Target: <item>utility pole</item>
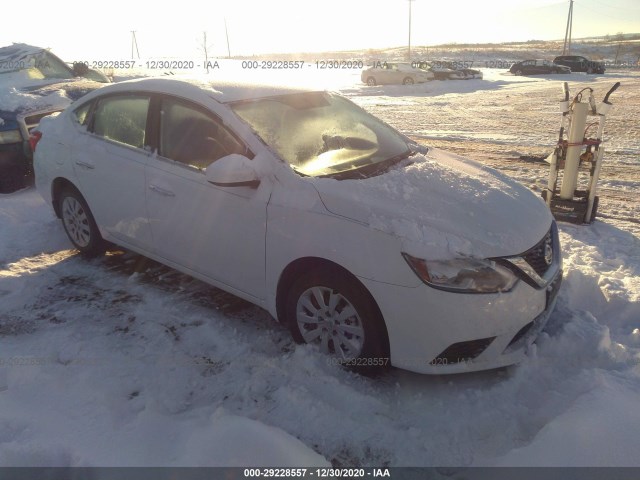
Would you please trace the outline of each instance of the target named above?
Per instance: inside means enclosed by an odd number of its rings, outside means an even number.
[[[572,29],[572,23],[573,1],[575,0],[570,0],[570,4],[567,21],[567,25],[566,27],[564,43],[562,55],[570,54],[571,43]],[[566,42],[568,38],[568,43]]]
[[[225,30],[227,45],[228,53],[228,57],[226,58],[231,58],[230,53],[229,38],[227,26],[226,17],[224,19]]]
[[[412,13],[412,2],[416,0],[408,0],[409,6],[409,15],[408,36],[408,53],[407,57],[408,61],[411,61],[411,35]]]
[[[138,58],[139,60],[140,58],[137,41],[136,38],[136,31],[131,31],[132,36],[131,53],[131,58],[134,59],[134,47]]]

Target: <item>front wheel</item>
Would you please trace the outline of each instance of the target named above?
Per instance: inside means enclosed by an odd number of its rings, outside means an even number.
[[[105,248],[105,243],[101,235],[91,212],[86,202],[80,193],[73,189],[69,189],[62,192],[59,198],[59,209],[63,225],[68,237],[75,247],[84,255],[90,257],[96,256],[104,252]]]
[[[515,75],[518,76],[524,75],[523,74],[522,70],[519,69],[515,71]]]
[[[368,86],[376,86],[376,81],[374,77],[369,77],[368,79],[367,77],[367,82],[366,82]]]
[[[410,85],[414,84],[414,79],[410,77],[406,77],[403,81],[403,84],[406,85]]]
[[[383,320],[367,291],[359,284],[337,268],[322,267],[316,270],[304,273],[295,281],[286,298],[285,313],[287,322],[295,342],[317,345],[322,352],[334,358],[336,362],[362,370],[376,369],[388,365],[388,342]]]

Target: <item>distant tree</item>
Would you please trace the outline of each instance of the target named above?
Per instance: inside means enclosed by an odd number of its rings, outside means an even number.
[[[213,44],[209,44],[207,40],[207,32],[205,31],[204,30],[201,40],[199,40],[200,44],[200,49],[204,55],[205,65],[207,72],[208,74],[209,72],[209,53],[211,50],[213,46]]]

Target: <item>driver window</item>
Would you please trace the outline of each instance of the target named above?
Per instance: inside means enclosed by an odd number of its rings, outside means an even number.
[[[160,114],[160,155],[170,159],[198,169],[203,170],[213,162],[232,153],[247,155],[247,149],[216,119],[197,108],[175,99],[165,98],[162,102]]]

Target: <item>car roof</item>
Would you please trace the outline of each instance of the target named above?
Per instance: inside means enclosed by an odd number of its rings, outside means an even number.
[[[100,93],[124,91],[149,91],[176,95],[205,94],[221,103],[228,103],[290,94],[317,91],[308,88],[272,83],[253,82],[238,80],[228,80],[216,79],[209,76],[195,77],[184,76],[174,77],[164,76],[131,80],[112,84],[100,89]]]
[[[32,55],[37,54],[47,49],[41,47],[37,47],[21,43],[15,43],[9,46],[0,47],[0,61],[16,61]]]
[[[15,43],[9,46],[0,47],[0,64],[4,64],[4,68],[0,69],[0,73],[6,73],[23,69],[20,62],[40,54],[43,52],[47,52],[52,55],[47,49],[40,47],[33,46],[22,43]]]

